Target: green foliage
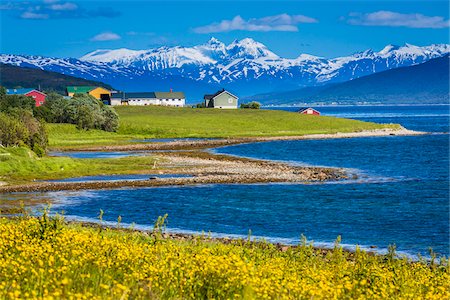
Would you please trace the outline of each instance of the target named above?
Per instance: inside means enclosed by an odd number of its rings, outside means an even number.
[[[77,128],[83,130],[98,129],[106,131],[113,132],[117,130],[119,126],[119,117],[113,108],[104,104],[100,101],[87,94],[75,94],[72,99],[67,99],[55,93],[50,93],[47,98],[46,102],[41,106],[35,109],[37,114],[48,122],[51,123],[64,123],[75,124]]]
[[[259,102],[253,101],[252,102],[246,103],[241,103],[240,108],[245,109],[260,109],[261,105]]]
[[[200,102],[202,103],[198,103],[193,106],[193,108],[205,108],[206,106],[204,102]]]
[[[27,129],[23,123],[17,118],[7,115],[4,113],[0,113],[0,145],[7,147],[8,146],[16,146],[25,141],[28,140],[28,136],[29,134]]]
[[[0,111],[14,116],[19,117],[23,111],[27,111],[32,112],[35,107],[35,101],[30,97],[25,96],[21,95],[12,95],[0,94]]]
[[[6,95],[6,91],[3,87],[0,91],[0,145],[5,146],[16,146],[24,144],[37,151],[38,155],[44,155],[48,142],[47,134],[43,123],[32,115],[36,104],[32,98],[20,95]]]
[[[0,181],[5,181],[16,184],[24,182],[28,182],[35,179],[43,180],[48,179],[54,179],[103,174],[128,174],[147,173],[153,168],[155,159],[151,156],[114,158],[108,159],[77,159],[66,157],[54,157],[44,156],[40,149],[35,144],[34,152],[26,147],[14,147],[0,148]]]

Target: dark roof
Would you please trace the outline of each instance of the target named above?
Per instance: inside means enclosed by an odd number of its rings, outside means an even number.
[[[119,92],[115,93],[112,93],[111,99],[120,99],[125,100],[133,98],[138,98],[142,99],[144,98],[153,99],[157,98],[155,94],[155,92]]]
[[[185,96],[183,92],[155,92],[156,98],[161,99],[185,99]]]
[[[205,94],[204,97],[205,100],[210,100],[217,96],[223,92],[225,92],[225,89],[221,89],[223,90],[220,90],[214,94]]]

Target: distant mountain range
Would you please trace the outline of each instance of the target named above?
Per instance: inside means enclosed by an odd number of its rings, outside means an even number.
[[[64,95],[67,86],[78,85],[101,86],[109,89],[113,88],[109,85],[105,84],[101,82],[83,79],[54,72],[31,68],[12,66],[14,65],[0,64],[0,85],[9,88],[40,88],[45,91],[54,91]]]
[[[406,67],[402,67],[377,73],[345,82],[334,84],[329,84],[317,87],[310,87],[286,92],[262,94],[242,99],[246,101],[254,100],[266,105],[301,105],[307,103],[334,104],[376,103],[385,104],[406,104],[419,103],[426,104],[449,103],[449,56],[448,54],[443,57],[432,59],[422,64]]]
[[[419,64],[450,53],[450,45],[438,44],[422,47],[406,44],[402,47],[390,45],[378,52],[368,50],[348,56],[329,59],[303,54],[293,59],[282,58],[272,52],[264,45],[249,38],[237,40],[227,45],[212,37],[207,43],[192,47],[161,47],[156,49],[140,50],[119,49],[115,50],[99,50],[89,53],[78,59],[72,58],[53,58],[38,56],[0,54],[0,63],[43,69],[77,77],[104,82],[122,90],[135,91],[167,90],[171,89],[185,91],[191,103],[201,101],[203,94],[214,92],[217,89],[223,87],[242,97],[262,93],[292,90],[305,87],[318,86],[330,83],[343,82],[391,69]]]

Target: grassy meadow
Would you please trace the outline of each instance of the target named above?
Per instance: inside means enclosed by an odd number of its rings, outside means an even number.
[[[351,132],[378,129],[386,127],[394,127],[398,125],[385,125],[346,119],[321,116],[309,116],[291,112],[270,110],[253,110],[247,109],[229,110],[184,108],[153,106],[123,106],[115,108],[120,118],[120,126],[118,132],[114,133],[96,130],[82,131],[76,129],[74,125],[64,124],[48,124],[50,147],[62,147],[66,146],[77,147],[92,145],[126,144],[134,139],[151,138],[183,138],[187,137],[204,138],[256,137],[263,136],[293,136],[322,133]]]
[[[105,159],[77,159],[66,157],[53,157],[47,156],[43,157],[39,157],[29,149],[25,147],[9,147],[5,148],[0,148],[0,181],[17,184],[31,181],[32,180],[55,179],[84,176],[103,174],[126,174],[143,173],[148,172],[154,168],[155,159],[150,156],[141,156],[117,158]]]
[[[250,243],[242,240],[224,243],[204,238],[184,240],[163,238],[164,220],[160,219],[152,233],[95,227],[86,227],[76,223],[66,224],[59,218],[50,219],[45,214],[41,217],[23,217],[15,219],[0,218],[0,298],[5,299],[227,299],[450,299],[450,281],[448,260],[425,262],[413,262],[406,259],[394,259],[394,251],[386,256],[373,256],[358,250],[354,253],[345,252],[337,243],[334,249],[326,252],[314,248],[304,241],[300,246],[281,250],[268,243]]]

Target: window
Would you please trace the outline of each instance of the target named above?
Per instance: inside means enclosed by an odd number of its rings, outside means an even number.
[[[229,97],[231,98],[228,98],[228,103],[231,104],[233,103],[233,98]]]

